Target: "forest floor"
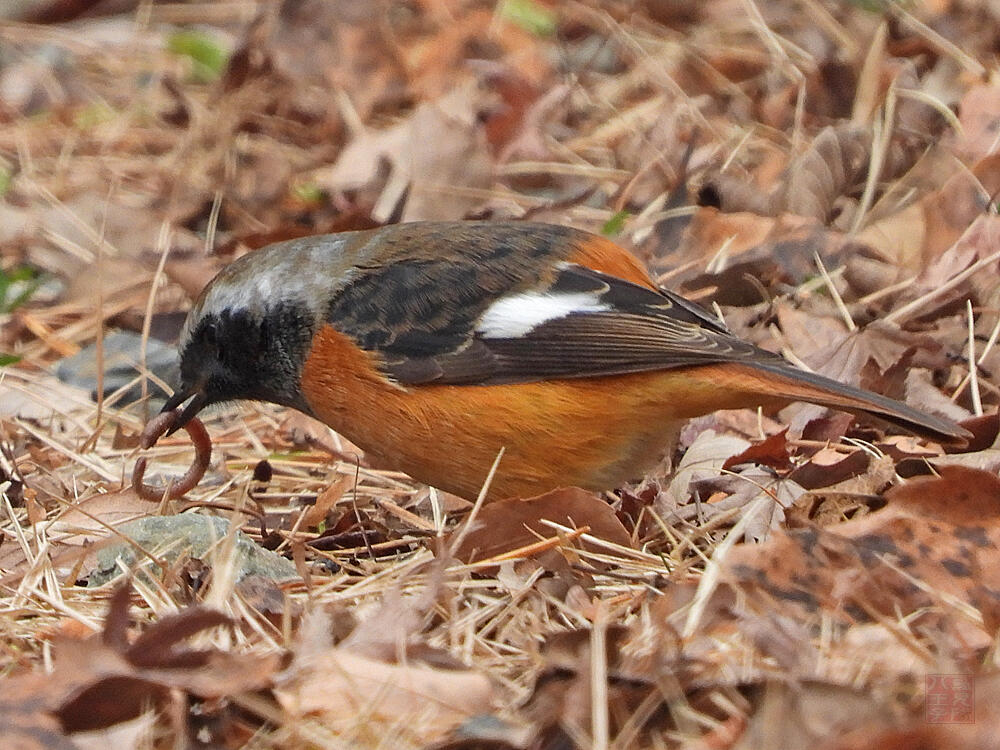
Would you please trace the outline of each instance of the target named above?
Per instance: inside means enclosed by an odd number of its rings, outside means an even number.
[[[0,20],[0,746],[31,748],[544,748],[982,748],[1000,736],[1000,453],[998,435],[1000,299],[1000,12],[994,2],[568,0],[339,0],[196,2],[38,0]],[[961,451],[813,406],[722,412],[689,421],[674,453],[652,474],[603,497],[572,489],[480,506],[369,465],[358,449],[323,425],[281,408],[246,403],[207,414],[214,454],[206,478],[182,499],[148,502],[130,488],[140,432],[176,375],[176,340],[187,308],[215,272],[232,259],[277,240],[418,220],[463,218],[544,220],[599,232],[637,253],[661,284],[715,310],[735,333],[817,371],[963,423],[975,436]],[[183,432],[146,451],[154,480],[181,474],[193,455]]]

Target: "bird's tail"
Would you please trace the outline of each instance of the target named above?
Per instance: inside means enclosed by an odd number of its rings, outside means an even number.
[[[928,414],[893,399],[842,383],[824,376],[804,371],[780,361],[756,362],[745,365],[748,372],[757,371],[759,379],[759,394],[810,402],[855,413],[872,415],[915,433],[949,444],[965,444],[973,435],[951,420]]]

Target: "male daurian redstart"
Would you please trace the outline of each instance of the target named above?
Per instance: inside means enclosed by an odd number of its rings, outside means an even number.
[[[655,285],[637,257],[605,238],[571,228],[536,223],[444,222],[400,224],[367,231],[295,239],[254,251],[225,267],[202,293],[189,314],[180,339],[182,385],[164,410],[187,403],[176,424],[180,427],[206,405],[238,399],[268,401],[297,409],[322,421],[360,447],[380,466],[401,470],[420,481],[468,498],[476,497],[500,449],[505,448],[489,497],[534,496],[561,485],[606,490],[638,478],[657,460],[683,420],[721,409],[779,405],[799,400],[877,416],[912,431],[953,443],[969,436],[961,427],[893,400],[804,371],[740,339],[699,307]]]

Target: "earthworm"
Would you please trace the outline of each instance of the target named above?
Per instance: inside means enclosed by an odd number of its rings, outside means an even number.
[[[184,475],[166,487],[160,487],[144,484],[143,480],[147,465],[146,457],[139,457],[136,461],[132,476],[132,487],[138,496],[149,501],[160,501],[166,494],[166,499],[175,499],[181,497],[196,486],[202,478],[209,465],[211,454],[211,439],[202,422],[195,417],[189,420],[183,427],[191,437],[195,452],[195,459]],[[140,448],[147,449],[152,447],[156,441],[173,427],[178,417],[178,411],[167,411],[156,416],[148,422],[140,435]]]

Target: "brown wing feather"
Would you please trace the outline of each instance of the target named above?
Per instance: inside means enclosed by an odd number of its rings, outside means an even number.
[[[784,361],[733,336],[725,327],[699,307],[678,297],[579,266],[564,265],[546,291],[552,295],[592,292],[606,309],[599,312],[578,312],[546,322],[518,337],[492,338],[471,331],[461,345],[435,351],[432,345],[406,356],[386,356],[386,369],[400,384],[490,384],[530,382],[551,378],[581,378],[737,361]]]

